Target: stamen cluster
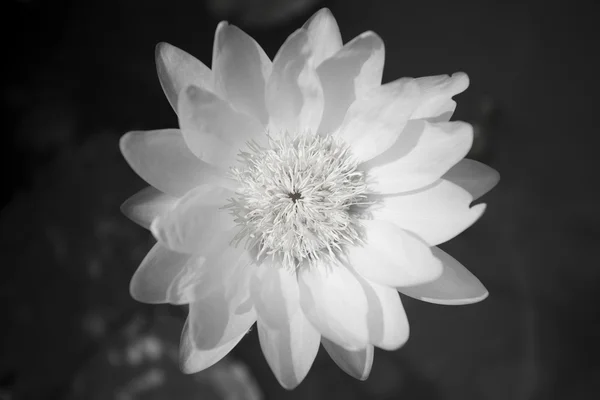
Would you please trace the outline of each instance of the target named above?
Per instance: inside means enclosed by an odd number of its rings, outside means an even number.
[[[239,182],[240,187],[228,205],[241,229],[234,241],[238,243],[245,239],[247,248],[256,249],[258,258],[265,254],[277,257],[285,268],[295,269],[304,261],[311,263],[322,258],[327,258],[331,261],[337,260],[345,245],[355,245],[360,242],[359,227],[356,216],[359,206],[366,204],[367,189],[364,172],[357,170],[357,161],[353,158],[347,145],[331,136],[323,136],[306,133],[291,135],[287,134],[278,139],[269,138],[269,145],[266,149],[253,142],[248,144],[248,150],[240,153],[241,167],[231,168],[232,177]]]

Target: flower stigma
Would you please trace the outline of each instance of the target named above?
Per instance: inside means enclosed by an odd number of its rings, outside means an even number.
[[[362,206],[368,205],[365,173],[357,169],[358,163],[351,153],[348,145],[330,135],[324,136],[307,133],[299,133],[294,135],[286,134],[277,139],[269,137],[268,147],[263,147],[254,142],[247,143],[248,150],[239,153],[241,166],[231,168],[231,177],[239,183],[238,189],[228,205],[240,229],[232,242],[237,245],[245,239],[247,248],[255,250],[258,258],[264,255],[276,257],[287,270],[294,270],[307,261],[310,265],[323,258],[331,262],[338,261],[344,246],[361,244],[360,226],[357,217]]]

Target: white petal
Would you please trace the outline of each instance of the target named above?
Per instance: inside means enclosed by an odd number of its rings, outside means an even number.
[[[327,265],[323,263],[315,267],[303,266],[298,270],[298,280],[300,292],[300,302],[302,309],[309,320],[323,336],[345,348],[354,349],[365,348],[369,343],[368,315],[370,311],[367,295],[356,275],[347,268],[340,265]]]
[[[167,129],[151,131],[130,131],[121,138],[120,143],[121,152],[133,170],[145,181],[159,190],[172,196],[181,197],[190,190],[204,183],[227,184],[222,171],[198,159],[188,148],[180,131],[176,129]]]
[[[178,48],[167,43],[162,42],[156,46],[155,55],[157,71],[160,82],[164,92],[172,107],[177,113],[178,96],[181,91],[189,85],[193,85],[212,90],[213,78],[211,70],[200,61],[186,52]]]
[[[209,272],[195,288],[195,301],[190,304],[190,323],[193,340],[198,349],[209,349],[223,344],[246,332],[256,320],[256,313],[250,298],[250,276],[254,266],[250,265],[252,260],[245,249],[231,247],[222,254],[214,253],[206,258],[205,267]]]
[[[423,96],[422,100],[419,106],[415,111],[413,118],[428,118],[439,119],[443,116],[449,119],[448,112],[454,109],[455,105],[451,99],[455,95],[460,93],[467,89],[469,85],[469,79],[467,75],[461,71],[450,76],[446,75],[433,76],[414,79],[421,89]]]
[[[394,144],[406,125],[419,102],[420,94],[418,85],[411,79],[403,78],[372,90],[354,102],[350,107],[339,130],[336,134],[349,144],[355,157],[360,161],[366,161],[384,152]]]
[[[190,333],[189,324],[189,319],[187,319],[182,332],[179,353],[179,361],[181,370],[187,374],[196,373],[208,368],[215,364],[228,354],[241,340],[246,335],[244,333],[226,343],[211,349],[199,349],[195,347]]]
[[[439,278],[431,282],[414,286],[397,288],[400,292],[416,299],[437,304],[448,305],[459,305],[476,303],[481,301],[488,297],[488,291],[478,279],[453,257],[436,247],[432,248],[433,254],[441,260],[443,264],[443,273]]]
[[[396,224],[400,227],[416,234],[431,246],[445,242],[455,237],[474,223],[484,213],[485,205],[481,204],[468,208],[473,198],[467,191],[452,183],[442,179],[432,185],[418,191],[392,196],[384,196],[379,199],[381,202],[373,207],[372,215],[376,219],[388,220]]]
[[[439,277],[442,272],[442,266],[440,261],[432,255],[430,248],[422,240],[407,232],[391,222],[379,220],[362,220],[361,224],[365,231],[365,241],[364,245],[353,246],[348,248],[346,253],[349,261],[353,268],[360,274],[371,281],[388,286],[405,286],[429,282]]]
[[[346,373],[355,378],[363,381],[367,379],[371,371],[374,354],[374,347],[370,345],[363,349],[353,350],[348,350],[323,337],[321,343],[334,362]]]
[[[233,195],[232,191],[212,185],[201,185],[181,198],[170,211],[154,219],[150,229],[159,242],[172,250],[191,254],[197,253],[199,249],[213,238],[216,232],[222,232],[232,229],[235,225],[232,215],[223,208],[227,203],[227,198]]]
[[[488,192],[497,185],[500,179],[500,174],[492,168],[484,164],[474,160],[467,159],[463,159],[446,173],[443,178],[461,187],[470,193],[474,200],[476,200]]]
[[[409,323],[398,293],[396,289],[366,281],[361,282],[364,287],[369,299],[370,312],[368,316],[368,320],[370,336],[369,340],[371,344],[386,350],[396,350],[406,343],[409,337]]]
[[[213,68],[215,92],[232,104],[234,108],[251,116],[265,125],[268,119],[264,99],[266,81],[271,72],[271,61],[264,51],[256,41],[238,28],[225,22],[221,22],[216,29],[213,51]]]
[[[241,149],[247,141],[252,140],[260,141],[266,139],[264,127],[257,121],[243,113],[235,110],[226,102],[213,93],[198,87],[190,86],[180,95],[178,109],[180,126],[185,140],[191,151],[199,158],[209,163],[226,169],[234,164]]]
[[[173,280],[168,289],[167,301],[172,304],[188,304],[196,301],[214,290],[220,290],[222,283],[234,278],[240,267],[239,262],[243,255],[239,251],[246,251],[242,248],[232,247],[231,241],[238,229],[233,229],[214,233],[214,237],[199,244],[196,256],[192,257],[182,270]]]
[[[134,222],[149,230],[152,220],[160,215],[174,205],[177,200],[177,198],[164,193],[150,186],[141,190],[129,198],[121,205],[120,209],[122,213]]]
[[[158,242],[147,254],[134,274],[130,283],[130,292],[132,297],[138,301],[145,303],[153,304],[168,303],[167,295],[168,289],[175,278],[184,268],[191,258],[189,254],[184,254],[171,251]]]
[[[251,290],[253,302],[257,311],[258,319],[258,330],[261,347],[269,366],[282,386],[287,389],[293,389],[305,378],[317,354],[320,341],[320,333],[308,322],[299,305],[299,294],[295,271],[290,272],[268,260],[257,268],[257,271],[251,282]]]
[[[317,67],[320,64],[326,59],[333,55],[342,48],[342,39],[338,25],[330,10],[326,8],[322,8],[313,15],[303,26],[307,31],[313,48],[314,62]]]
[[[385,349],[394,349],[399,347],[408,339],[408,323],[396,290],[369,282],[344,265],[327,265],[322,263],[314,267],[301,267],[298,272],[301,307],[308,319],[324,337],[349,350],[358,350],[372,344]]]
[[[380,86],[382,77],[385,55],[384,44],[380,37],[372,32],[365,32],[352,40],[335,54],[321,63],[317,69],[323,89],[325,98],[323,118],[319,127],[319,132],[326,134],[336,131],[339,127],[350,105],[356,100],[373,88]]]
[[[289,36],[278,52],[274,59],[272,73],[268,80],[266,88],[266,103],[270,118],[270,130],[275,136],[286,131],[292,134],[305,131],[316,132],[322,117],[323,109],[323,91],[319,79],[315,70],[311,44],[307,30],[300,29]]]
[[[394,144],[371,164],[366,162],[362,167],[368,170],[369,187],[373,190],[380,193],[400,193],[422,188],[436,181],[454,165],[467,155],[473,141],[473,127],[469,124],[461,121],[433,123],[422,120],[411,120]]]

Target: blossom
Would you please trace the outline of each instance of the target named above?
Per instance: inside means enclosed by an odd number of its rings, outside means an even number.
[[[482,284],[456,260],[437,247],[465,230],[484,213],[485,204],[470,205],[494,186],[499,178],[496,171],[476,161],[465,159],[474,138],[470,124],[449,120],[457,104],[451,98],[466,89],[469,82],[466,73],[418,78],[404,78],[381,85],[385,47],[377,34],[367,31],[344,45],[336,22],[329,10],[321,9],[299,30],[291,34],[271,61],[256,41],[234,26],[221,22],[216,29],[211,69],[182,50],[165,43],[157,45],[156,60],[160,82],[179,119],[180,129],[128,132],[121,140],[122,153],[132,168],[151,185],[124,202],[122,209],[132,220],[151,230],[157,241],[131,279],[131,296],[145,303],[189,304],[189,315],[182,333],[181,362],[184,372],[196,372],[211,366],[229,352],[255,323],[265,358],[281,385],[291,390],[305,378],[321,344],[342,370],[359,379],[366,379],[372,366],[374,346],[388,350],[399,349],[409,338],[409,325],[398,292],[430,303],[465,304],[483,300],[489,294]]]

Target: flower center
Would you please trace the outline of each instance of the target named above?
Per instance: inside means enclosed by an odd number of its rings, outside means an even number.
[[[286,135],[278,140],[270,138],[268,147],[262,147],[255,143],[248,143],[248,150],[240,153],[242,166],[231,169],[231,175],[241,185],[228,205],[241,229],[233,241],[237,243],[245,239],[247,248],[257,250],[257,256],[268,255],[278,258],[285,268],[295,269],[303,262],[313,263],[322,258],[336,261],[344,246],[360,243],[357,215],[360,207],[366,204],[367,189],[364,173],[357,170],[357,161],[352,157],[348,146],[332,137],[304,133],[295,135]]]

